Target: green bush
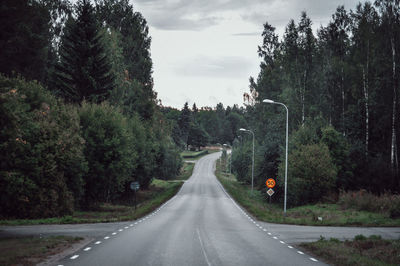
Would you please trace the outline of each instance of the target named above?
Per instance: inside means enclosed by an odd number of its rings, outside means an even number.
[[[392,203],[394,204],[390,207],[389,214],[391,218],[400,218],[400,200],[397,201]]]
[[[231,161],[232,159],[232,170],[235,174],[237,177],[238,181],[242,182],[251,183],[251,176],[252,154],[252,147],[250,142],[248,142],[240,146],[238,146],[233,149],[232,156]]]
[[[3,217],[29,218],[35,218],[57,216],[61,216],[72,212],[74,203],[73,196],[81,195],[82,176],[85,172],[86,166],[82,151],[84,141],[79,135],[79,118],[75,110],[71,109],[59,102],[37,82],[27,82],[22,79],[9,79],[0,75],[0,110],[1,116],[0,137],[0,212]]]
[[[368,211],[372,212],[385,213],[396,215],[396,208],[400,213],[400,196],[388,193],[385,193],[379,196],[366,191],[366,190],[355,191],[351,191],[347,192],[341,191],[339,197],[338,203],[340,204],[342,208],[352,208],[356,210]]]
[[[288,188],[288,204],[293,205],[299,205],[317,202],[325,195],[333,189],[335,185],[337,172],[336,168],[331,159],[327,146],[323,144],[313,144],[309,145],[300,145],[297,149],[292,151],[289,155]],[[277,181],[278,188],[283,191],[285,166],[284,161],[280,164],[279,173],[279,177]]]
[[[118,197],[119,193],[124,191],[126,182],[131,178],[132,171],[136,166],[136,160],[138,156],[133,140],[134,135],[128,121],[117,108],[105,103],[99,105],[83,102],[79,114],[80,116],[82,136],[85,140],[84,154],[88,163],[88,172],[85,178],[85,189],[84,206],[90,207],[101,202],[110,202]]]

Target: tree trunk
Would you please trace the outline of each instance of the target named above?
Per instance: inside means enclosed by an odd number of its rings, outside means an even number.
[[[397,175],[398,173],[398,158],[397,151],[396,130],[396,109],[397,101],[396,80],[396,61],[395,44],[394,37],[391,38],[392,58],[392,67],[393,89],[393,93],[392,114],[392,128],[391,149],[391,167],[394,174]]]
[[[368,158],[369,152],[369,77],[369,41],[368,39],[367,46],[367,56],[366,69],[366,71],[364,66],[363,68],[363,88],[364,92],[365,112],[365,154],[366,158]]]
[[[305,120],[305,97],[306,85],[307,71],[305,68],[303,76],[304,80],[303,85],[303,89],[301,94],[302,108],[302,126],[304,126]]]
[[[342,103],[342,124],[343,136],[347,135],[346,134],[345,129],[345,100],[344,83],[344,69],[342,65],[341,70],[341,85]]]

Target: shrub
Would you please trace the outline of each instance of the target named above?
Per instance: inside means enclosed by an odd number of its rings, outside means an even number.
[[[22,79],[9,79],[0,75],[0,110],[1,116],[0,137],[0,214],[6,217],[27,218],[36,218],[56,216],[60,216],[71,213],[73,209],[73,195],[81,195],[82,177],[85,171],[85,162],[82,151],[83,147],[83,140],[79,135],[79,119],[76,112],[59,102],[37,82],[27,82]]]
[[[341,191],[339,197],[338,203],[344,208],[352,208],[358,210],[374,212],[383,213],[389,213],[391,216],[392,210],[394,216],[396,212],[396,208],[400,210],[400,196],[391,194],[387,192],[379,196],[373,194],[364,190],[353,192],[347,192]]]
[[[316,202],[322,199],[322,197],[334,188],[337,174],[336,168],[331,159],[327,146],[323,144],[313,144],[309,145],[300,145],[298,149],[292,151],[289,156],[288,189],[288,204],[293,205],[299,205]],[[283,191],[285,166],[284,161],[280,164],[279,173],[279,177],[277,181],[278,188]]]
[[[99,105],[83,102],[79,113],[81,121],[82,135],[86,142],[84,150],[85,157],[88,162],[88,172],[85,178],[85,189],[84,206],[89,207],[101,202],[110,202],[118,197],[119,193],[123,192],[126,182],[130,179],[131,173],[136,165],[136,160],[138,155],[133,144],[133,133],[128,121],[117,108],[105,103]]]
[[[398,200],[392,203],[394,204],[390,207],[389,214],[391,218],[400,218],[400,201]]]

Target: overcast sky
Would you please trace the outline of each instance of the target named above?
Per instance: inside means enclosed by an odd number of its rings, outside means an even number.
[[[224,106],[236,104],[243,105],[243,92],[248,92],[249,76],[257,77],[260,60],[257,55],[257,46],[261,45],[263,25],[266,21],[276,28],[277,33],[282,37],[285,27],[291,18],[298,22],[301,11],[306,11],[313,22],[314,30],[329,22],[338,5],[345,5],[346,10],[355,9],[359,0],[130,0],[136,10],[142,13],[146,19],[150,28],[150,34],[152,38],[151,55],[153,62],[154,89],[164,105],[181,109],[186,101],[191,105],[195,102],[198,107],[205,106],[215,107],[217,103],[222,102]]]

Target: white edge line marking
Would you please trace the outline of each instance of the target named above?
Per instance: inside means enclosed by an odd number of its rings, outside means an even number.
[[[74,260],[79,257],[79,255],[75,255],[69,258],[72,260]]]
[[[211,265],[209,261],[203,245],[203,243],[200,236],[199,230],[197,227],[197,232],[199,240],[201,245],[202,251],[208,266],[212,266]]]
[[[296,252],[302,255],[304,255],[304,253],[300,251],[298,251]]]
[[[100,242],[102,241],[98,241],[94,243],[97,245],[102,243]]]
[[[89,251],[91,248],[92,247],[88,247],[83,250],[85,251]]]
[[[319,261],[314,258],[310,257],[310,261],[311,260],[315,262],[317,262]]]

